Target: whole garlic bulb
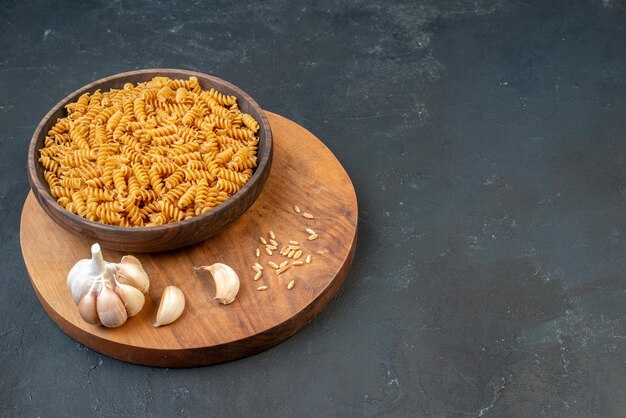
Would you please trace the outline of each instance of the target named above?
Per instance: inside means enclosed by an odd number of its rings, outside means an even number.
[[[104,261],[99,243],[91,246],[92,258],[77,261],[68,274],[67,284],[71,292],[74,303],[78,305],[79,313],[86,322],[96,325],[100,324],[106,327],[117,327],[125,323],[127,319],[139,313],[145,302],[144,293],[149,289],[149,279],[139,260],[131,256],[124,256],[120,263],[110,263]]]

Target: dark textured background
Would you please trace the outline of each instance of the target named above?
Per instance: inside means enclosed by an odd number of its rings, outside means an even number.
[[[5,416],[340,416],[626,416],[626,224],[626,2],[613,0],[557,1],[354,1],[178,2],[86,2],[0,2],[0,212],[4,217],[0,229],[0,415]],[[180,370],[140,367],[116,361],[87,349],[66,336],[45,314],[29,283],[19,249],[19,216],[28,188],[25,166],[28,140],[43,114],[69,92],[98,78],[128,69],[177,66],[226,78],[251,94],[262,106],[298,122],[321,138],[343,163],[354,182],[360,205],[359,243],[353,267],[342,292],[318,318],[285,343],[253,357],[213,367]]]

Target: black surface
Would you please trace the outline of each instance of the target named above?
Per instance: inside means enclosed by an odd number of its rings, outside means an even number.
[[[624,416],[626,412],[626,291],[625,270],[626,148],[626,4],[622,1],[527,1],[313,2],[272,1],[252,3],[74,2],[2,2],[0,9],[0,121],[2,144],[0,159],[0,246],[3,259],[0,280],[0,416],[426,416]],[[19,216],[28,189],[25,166],[28,140],[43,114],[70,91],[101,77],[129,69],[178,66],[217,75],[245,89],[264,107],[302,124],[326,142],[352,177],[360,204],[359,242],[353,268],[339,296],[318,318],[285,343],[259,355],[219,366],[181,370],[148,368],[121,363],[87,349],[62,333],[43,311],[28,281],[19,247]]]

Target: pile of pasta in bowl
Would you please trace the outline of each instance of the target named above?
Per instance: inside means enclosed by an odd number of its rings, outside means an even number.
[[[149,81],[136,84],[128,83],[121,88],[82,94],[77,101],[66,106],[67,116],[58,120],[49,131],[39,152],[39,161],[44,169],[44,177],[50,188],[51,195],[68,211],[92,221],[125,227],[162,225],[187,219],[208,212],[225,201],[243,187],[250,179],[256,166],[259,124],[251,115],[241,112],[234,96],[225,95],[214,89],[203,90],[195,76],[186,80],[155,77]]]

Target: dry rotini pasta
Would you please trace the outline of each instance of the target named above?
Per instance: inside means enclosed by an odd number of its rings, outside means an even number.
[[[240,111],[235,98],[212,89],[204,91],[194,76],[187,80],[156,77],[149,81],[137,84],[127,83],[120,89],[81,95],[77,101],[66,106],[67,116],[58,120],[47,134],[39,159],[52,195],[65,209],[89,220],[119,226],[154,226],[179,221],[207,212],[225,201],[249,181],[256,166],[259,124],[253,117]]]

